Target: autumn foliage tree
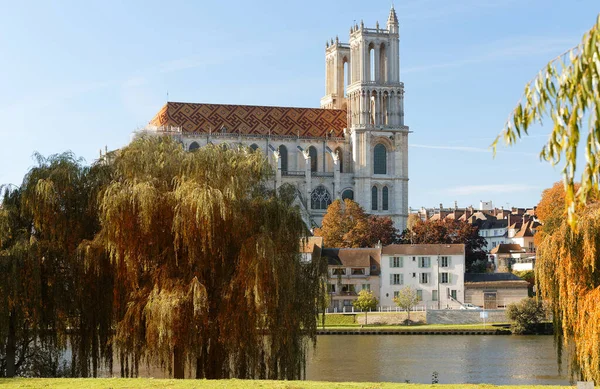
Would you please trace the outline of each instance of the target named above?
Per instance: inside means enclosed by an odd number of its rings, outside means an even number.
[[[545,236],[537,249],[536,278],[541,296],[551,302],[557,334],[564,339],[564,345],[573,345],[571,355],[573,370],[586,379],[600,382],[600,344],[597,337],[600,332],[600,281],[598,251],[600,247],[600,206],[592,197],[599,189],[600,165],[600,89],[597,84],[600,77],[600,68],[598,64],[600,53],[600,14],[595,23],[584,35],[580,44],[549,62],[525,87],[523,97],[509,116],[504,129],[494,143],[494,148],[501,138],[508,144],[514,144],[523,136],[527,135],[531,126],[549,117],[552,124],[552,131],[539,156],[555,165],[563,161],[563,178],[565,193],[566,220],[555,219],[560,226],[551,231],[553,223],[547,223],[543,230]],[[576,172],[579,149],[585,150],[585,160],[579,188],[576,187]]]
[[[315,236],[322,236],[324,239],[324,244],[329,247],[348,248],[373,247],[380,242],[383,246],[398,242],[398,230],[394,227],[393,222],[390,217],[384,217],[368,215],[360,205],[346,198],[343,202],[336,200],[329,206],[323,220],[321,228],[316,228],[314,232]]]
[[[578,228],[574,232],[566,217],[552,235],[547,235],[538,247],[535,274],[540,296],[550,302],[556,334],[559,338],[558,345],[564,345],[570,352],[572,372],[578,373],[585,379],[600,382],[600,346],[598,342],[598,335],[600,328],[600,255],[600,203],[588,203],[588,205],[578,212]]]
[[[412,230],[405,230],[402,235],[401,239],[403,243],[424,244],[465,244],[465,259],[467,272],[482,272],[485,268],[485,261],[487,256],[484,250],[487,241],[479,235],[477,227],[465,222],[456,220],[436,220],[424,222],[418,219],[412,227]]]
[[[50,333],[49,346],[56,350],[71,349],[71,376],[95,376],[104,363],[112,374],[114,354],[120,363],[121,376],[137,376],[140,363],[165,367],[174,377],[183,378],[188,367],[197,377],[301,379],[309,340],[316,341],[316,317],[322,297],[327,264],[321,260],[303,263],[299,253],[300,239],[306,231],[298,209],[291,205],[293,198],[284,191],[278,194],[264,185],[273,173],[264,156],[241,147],[226,149],[211,146],[189,153],[170,137],[140,137],[126,147],[90,167],[69,153],[44,158],[40,156],[18,189],[6,191],[0,211],[0,362],[12,376],[19,364],[19,345],[42,339],[40,335]]]
[[[263,185],[272,172],[264,156],[244,149],[226,149],[210,146],[189,153],[171,138],[144,137],[136,140],[118,153],[113,163],[113,178],[99,198],[99,212],[102,229],[83,251],[87,262],[95,262],[107,255],[115,269],[115,344],[121,354],[137,365],[143,360],[167,367],[177,379],[185,377],[185,365],[192,367],[197,378],[251,378],[300,379],[305,357],[307,340],[316,340],[316,318],[321,282],[327,268],[320,262],[300,263],[299,243],[305,229],[298,210],[290,205],[293,199],[277,196]]]

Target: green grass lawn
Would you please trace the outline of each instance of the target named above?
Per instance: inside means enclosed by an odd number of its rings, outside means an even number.
[[[274,389],[379,389],[423,389],[427,388],[442,389],[472,389],[503,388],[518,388],[515,386],[499,386],[483,384],[479,385],[463,384],[448,385],[442,384],[431,385],[427,384],[379,383],[358,383],[352,382],[342,383],[307,381],[265,381],[233,380],[171,380],[149,379],[118,379],[114,378],[102,379],[0,379],[0,389],[29,389],[40,388],[65,389],[78,388],[101,389],[211,389],[242,389],[251,388]],[[518,387],[525,389],[539,389],[568,388],[568,386],[529,385]]]

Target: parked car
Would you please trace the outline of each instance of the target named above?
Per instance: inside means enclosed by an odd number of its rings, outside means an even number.
[[[475,310],[482,309],[479,307],[469,303],[466,303],[461,305],[460,309],[470,309]]]

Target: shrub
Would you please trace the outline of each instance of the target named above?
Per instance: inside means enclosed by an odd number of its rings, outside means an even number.
[[[533,333],[539,323],[546,319],[546,308],[543,302],[534,298],[522,299],[520,302],[510,304],[507,308],[507,316],[513,323],[512,325],[513,333],[520,334]]]

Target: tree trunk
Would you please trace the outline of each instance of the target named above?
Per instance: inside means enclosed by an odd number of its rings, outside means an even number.
[[[184,372],[185,366],[183,348],[180,346],[175,346],[173,351],[174,379],[185,379],[185,370]]]
[[[410,325],[410,309],[411,308],[407,309],[407,325]]]
[[[15,366],[16,354],[16,320],[14,308],[9,315],[9,321],[7,342],[6,349],[6,377],[11,378],[15,376],[16,372]]]

